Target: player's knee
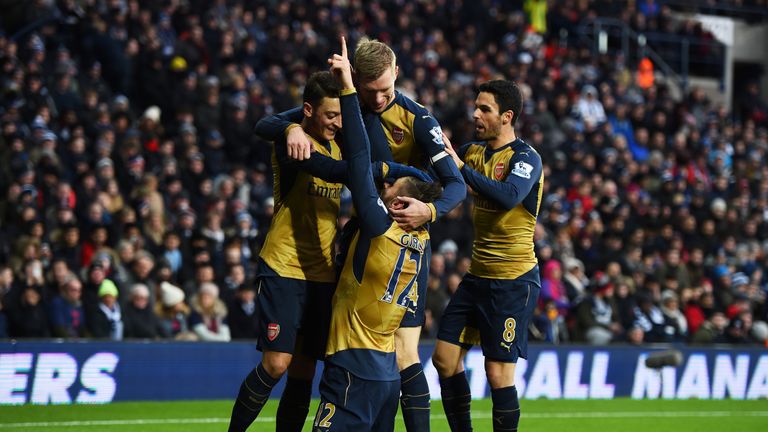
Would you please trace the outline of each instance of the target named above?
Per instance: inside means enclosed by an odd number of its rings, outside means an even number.
[[[493,367],[487,364],[486,367],[486,376],[489,384],[492,389],[495,389],[507,387],[514,385],[514,367]]]
[[[402,370],[416,363],[420,362],[418,351],[418,344],[415,347],[408,344],[396,344],[396,358],[399,370]]]
[[[446,378],[452,376],[462,371],[457,371],[455,361],[447,356],[443,353],[437,350],[433,354],[432,359],[432,363],[441,378]]]
[[[402,370],[420,361],[418,346],[420,332],[420,328],[413,327],[415,328],[404,328],[398,329],[395,334],[395,345],[396,357],[399,370]]]
[[[291,363],[292,358],[291,354],[283,353],[268,352],[264,354],[262,361],[263,366],[267,373],[273,378],[278,379],[287,371]]]

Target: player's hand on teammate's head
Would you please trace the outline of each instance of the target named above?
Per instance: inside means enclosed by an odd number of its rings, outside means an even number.
[[[431,221],[432,213],[429,207],[423,202],[415,198],[406,196],[398,196],[392,203],[398,203],[397,208],[390,205],[389,212],[392,217],[398,224],[402,228],[406,230],[413,230]]]
[[[355,87],[352,78],[352,68],[348,56],[346,40],[344,36],[340,36],[341,50],[341,54],[334,54],[327,60],[330,67],[330,70],[336,77],[345,89],[350,89]]]
[[[314,148],[309,138],[301,126],[294,127],[289,130],[286,137],[287,149],[287,154],[290,159],[299,160],[299,161],[309,159]]]
[[[390,204],[389,210],[401,210],[408,206],[406,202],[399,199],[395,198]]]

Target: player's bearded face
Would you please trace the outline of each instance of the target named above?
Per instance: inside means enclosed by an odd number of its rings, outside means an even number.
[[[480,92],[476,99],[475,104],[476,108],[473,114],[473,118],[475,123],[475,136],[477,140],[489,140],[499,136],[501,134],[502,118],[498,105],[493,94],[485,92]]]
[[[307,132],[316,139],[320,138],[324,140],[330,140],[334,139],[337,132],[342,126],[342,120],[340,108],[340,102],[338,98],[331,98],[325,97],[318,106],[313,108],[311,117],[309,120],[311,128]]]
[[[377,113],[381,113],[394,99],[395,81],[397,74],[396,69],[394,70],[387,68],[384,73],[377,78],[373,80],[360,79],[358,83],[359,90],[358,91],[361,102],[370,110]]]

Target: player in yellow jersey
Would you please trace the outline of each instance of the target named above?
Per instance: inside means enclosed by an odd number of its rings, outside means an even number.
[[[433,203],[425,203],[407,198],[409,206],[391,211],[392,217],[404,228],[414,228],[435,220],[452,209],[466,197],[466,186],[454,162],[445,151],[440,125],[424,107],[395,90],[395,82],[399,71],[394,53],[390,47],[380,41],[363,39],[358,43],[354,58],[354,70],[365,127],[370,141],[372,160],[389,160],[423,169],[431,168],[444,187],[441,197]],[[407,312],[396,334],[397,358],[403,384],[401,404],[407,432],[429,431],[429,389],[418,354],[418,342],[425,316],[424,310],[428,271],[428,265],[420,269],[418,289],[420,298],[413,312]],[[256,133],[267,139],[285,136],[288,155],[299,160],[310,157],[314,146],[295,123],[301,121],[301,110],[295,109],[261,121]],[[356,231],[357,219],[353,218],[344,228],[339,262],[343,262],[349,240]],[[429,245],[425,253],[432,254]]]
[[[324,351],[327,329],[323,324],[329,322],[330,302],[335,286],[335,272],[331,253],[336,234],[336,224],[340,203],[339,197],[342,186],[339,182],[329,182],[311,174],[323,155],[331,161],[341,159],[341,152],[334,138],[341,125],[341,111],[338,98],[340,87],[329,72],[312,74],[305,87],[303,127],[317,146],[317,156],[300,164],[290,163],[281,145],[274,145],[272,158],[274,181],[275,213],[261,252],[258,264],[259,293],[257,299],[257,315],[259,319],[258,345],[263,352],[262,361],[243,381],[231,415],[229,432],[245,431],[258,414],[268,398],[272,388],[286,371],[291,363],[304,363],[306,369],[313,373],[315,358],[320,358]],[[301,329],[302,335],[301,351],[294,353]]]
[[[414,306],[419,270],[425,263],[429,233],[425,227],[403,229],[390,216],[389,211],[407,205],[400,197],[411,197],[428,203],[440,196],[440,186],[435,183],[426,183],[411,177],[400,178],[379,195],[374,184],[370,161],[370,145],[360,112],[359,102],[354,88],[345,42],[342,37],[342,54],[333,56],[329,61],[332,70],[342,82],[341,105],[344,127],[345,157],[348,161],[349,186],[360,225],[350,244],[333,300],[333,307],[325,367],[320,387],[321,401],[314,423],[314,431],[393,431],[400,390],[400,377],[395,356],[395,333],[408,309]]]
[[[485,358],[485,369],[492,393],[494,431],[516,431],[518,426],[520,408],[514,381],[515,366],[518,358],[527,356],[527,329],[540,289],[539,269],[534,251],[533,236],[541,200],[543,179],[541,158],[534,149],[516,136],[514,126],[522,107],[522,95],[514,81],[496,80],[481,84],[475,103],[474,119],[477,141],[468,143],[454,153],[447,142],[447,148],[475,195],[473,218],[475,234],[470,268],[447,307],[441,320],[433,361],[440,377],[442,399],[447,419],[452,431],[471,431],[470,390],[464,370],[464,358],[471,345],[480,344]]]
[[[272,162],[274,174],[275,213],[259,257],[258,268],[259,291],[256,302],[259,321],[258,347],[263,351],[262,361],[244,381],[233,410],[229,431],[243,431],[255,419],[277,381],[288,371],[288,378],[278,410],[277,430],[281,432],[301,430],[307,416],[316,361],[324,357],[330,319],[331,300],[336,283],[336,271],[332,257],[342,183],[348,181],[347,162],[341,160],[341,151],[334,138],[341,125],[341,114],[339,102],[339,85],[329,72],[319,72],[312,75],[305,86],[302,124],[317,149],[308,160],[296,162],[287,157],[284,139],[273,147]],[[399,177],[405,175],[424,175],[420,171],[399,164],[378,162],[371,166],[378,177]]]

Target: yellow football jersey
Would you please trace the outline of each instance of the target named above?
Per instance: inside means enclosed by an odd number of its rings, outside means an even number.
[[[336,234],[342,184],[326,182],[305,172],[290,164],[280,163],[276,150],[285,151],[285,143],[276,143],[272,152],[272,163],[274,175],[274,188],[275,210],[271,225],[260,254],[261,258],[280,276],[319,282],[334,282],[336,278],[333,262],[333,244]],[[317,152],[337,160],[341,160],[341,151],[336,142],[332,140],[326,144],[322,144],[310,137]]]
[[[393,222],[390,228],[382,235],[366,240],[360,241],[360,230],[354,237],[341,274],[334,298],[329,340],[327,350],[328,360],[348,370],[360,378],[372,380],[396,380],[399,376],[395,360],[394,334],[407,310],[416,306],[418,299],[417,275],[423,263],[424,253],[429,237],[428,231],[424,228],[414,231],[406,232]],[[356,257],[364,258],[355,263]],[[356,274],[363,274],[360,280]]]
[[[470,143],[462,148],[460,152],[466,166],[477,172],[469,176],[463,166],[462,171],[468,184],[473,188],[474,194],[473,222],[475,233],[471,263],[469,272],[475,276],[497,279],[515,279],[527,272],[537,265],[533,239],[536,220],[542,197],[542,189],[543,177],[540,157],[530,146],[519,140],[492,151],[483,143]],[[519,197],[512,208],[506,208],[502,201],[483,191],[500,191],[506,197],[524,187],[531,188]]]

